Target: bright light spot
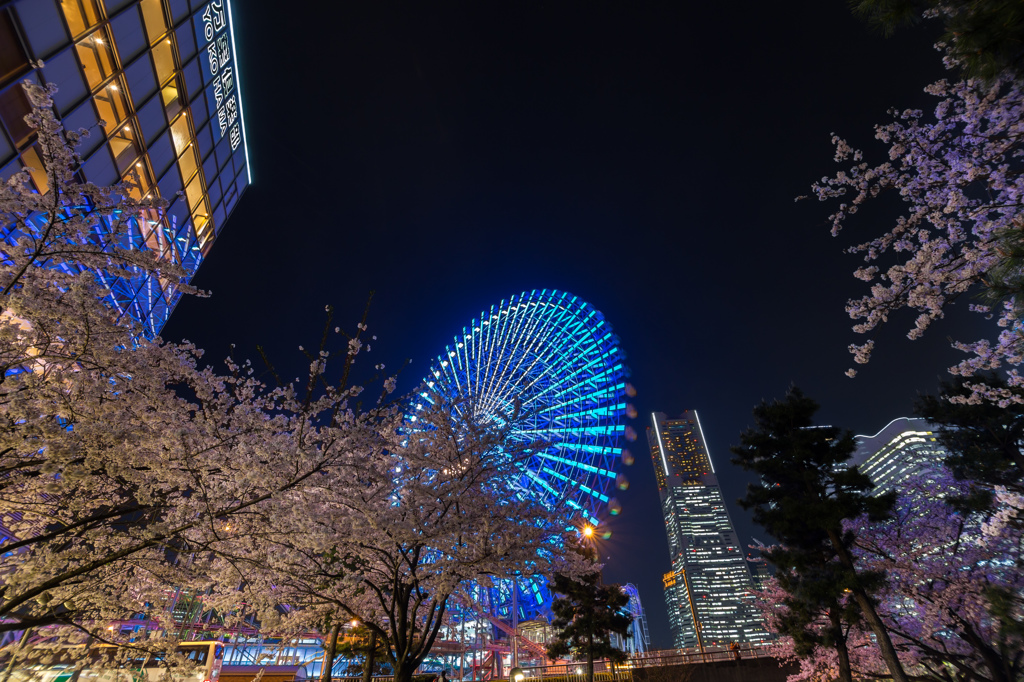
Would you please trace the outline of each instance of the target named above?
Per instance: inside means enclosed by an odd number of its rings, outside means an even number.
[[[594,533],[594,528],[588,525],[583,528],[583,535],[588,538],[592,537]]]

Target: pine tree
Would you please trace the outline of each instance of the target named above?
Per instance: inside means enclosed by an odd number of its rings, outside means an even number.
[[[939,427],[938,440],[950,453],[944,463],[957,480],[972,482],[972,494],[952,500],[960,509],[984,510],[991,507],[993,500],[991,491],[994,486],[1003,486],[1012,491],[1024,494],[1024,405],[1014,402],[1003,407],[988,401],[972,404],[952,402],[950,398],[965,398],[971,395],[970,383],[982,382],[996,389],[1021,394],[1021,389],[1008,387],[1006,381],[994,373],[972,379],[958,378],[950,382],[942,382],[939,395],[923,395],[914,407],[917,414]]]
[[[940,19],[944,24],[944,33],[941,40],[947,47],[949,54],[958,64],[966,77],[990,80],[1008,70],[1018,80],[1024,70],[1024,4],[1016,0],[850,0],[854,12],[889,36],[900,27],[917,23],[926,18]]]
[[[793,643],[794,654],[803,658],[812,658],[818,648],[834,649],[837,656],[839,682],[852,682],[853,674],[847,634],[851,625],[859,622],[859,613],[844,591],[848,576],[836,560],[835,552],[823,534],[817,533],[819,541],[816,545],[809,542],[798,548],[774,547],[764,550],[764,554],[777,568],[775,579],[785,594],[780,603],[784,611],[773,619],[772,628],[777,634],[790,637]]]
[[[556,639],[547,647],[548,656],[553,659],[565,656],[571,653],[587,656],[587,682],[594,682],[594,659],[606,658],[616,664],[626,661],[626,654],[611,643],[611,633],[626,637],[633,618],[627,612],[628,598],[619,585],[601,585],[599,570],[576,579],[560,574],[555,574],[549,587],[558,596],[553,600],[552,607],[555,617],[551,624],[559,631]]]
[[[741,433],[741,445],[733,448],[733,463],[760,476],[761,484],[749,484],[747,494],[740,502],[744,509],[754,509],[754,519],[795,555],[789,561],[798,573],[801,569],[799,561],[812,559],[816,552],[823,555],[810,564],[826,571],[819,579],[805,584],[806,594],[797,589],[791,594],[795,601],[840,602],[840,595],[849,594],[876,638],[883,658],[895,682],[909,682],[887,631],[877,612],[873,596],[884,584],[884,576],[857,569],[851,549],[855,536],[843,527],[843,521],[867,515],[871,520],[883,520],[890,515],[894,502],[893,495],[874,497],[867,495],[874,485],[867,476],[846,465],[856,447],[852,433],[833,427],[818,427],[813,424],[813,417],[820,407],[794,386],[782,401],[763,402],[754,409],[756,427]]]

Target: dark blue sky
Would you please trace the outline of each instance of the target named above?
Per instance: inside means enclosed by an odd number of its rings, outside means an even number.
[[[881,335],[877,360],[850,381],[847,344],[856,340],[842,307],[863,289],[850,274],[858,265],[841,247],[880,230],[891,215],[880,205],[839,240],[828,236],[827,205],[794,201],[817,178],[835,171],[829,133],[841,133],[878,160],[885,150],[872,140],[872,125],[886,120],[886,109],[933,106],[921,88],[944,73],[927,27],[884,40],[851,16],[842,0],[783,3],[627,3],[617,2],[417,3],[407,7],[385,2],[236,3],[235,21],[253,181],[194,282],[214,297],[182,301],[164,332],[169,340],[191,339],[220,359],[233,342],[250,358],[260,342],[280,366],[304,368],[297,346],[316,342],[327,302],[354,324],[370,289],[377,291],[369,324],[380,339],[372,353],[392,368],[411,358],[404,388],[410,388],[453,334],[483,309],[513,293],[536,288],[567,289],[596,305],[620,335],[638,391],[637,456],[607,550],[606,580],[636,583],[647,610],[655,647],[670,646],[660,577],[670,567],[650,457],[643,443],[650,412],[697,409],[728,501],[742,496],[745,477],[728,463],[729,451],[759,400],[780,396],[793,381],[823,404],[821,421],[872,434],[894,417],[908,414],[917,391],[933,391],[944,368],[957,359],[944,337],[958,332],[947,322],[913,345],[903,338],[909,318]],[[742,536],[764,536],[735,504],[730,510]]]

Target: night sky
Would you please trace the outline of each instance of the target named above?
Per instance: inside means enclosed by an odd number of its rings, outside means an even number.
[[[399,387],[410,390],[451,337],[482,310],[520,291],[555,287],[581,296],[603,312],[622,340],[638,395],[636,459],[606,550],[605,580],[638,585],[656,647],[671,646],[660,579],[670,562],[645,433],[651,411],[698,410],[727,501],[741,497],[747,479],[727,460],[757,401],[782,395],[793,381],[822,403],[821,421],[872,435],[893,418],[909,414],[917,392],[930,391],[959,354],[949,348],[948,335],[972,338],[980,332],[948,319],[916,343],[903,338],[912,321],[901,317],[879,337],[876,358],[854,381],[845,377],[853,335],[843,304],[864,289],[850,274],[859,263],[842,248],[884,230],[896,204],[875,206],[837,240],[828,235],[828,204],[795,200],[815,179],[835,171],[829,133],[843,134],[877,162],[886,151],[871,133],[890,108],[933,107],[922,87],[945,75],[928,26],[881,38],[852,16],[842,0],[779,3],[588,2],[501,3],[267,2],[235,2],[234,16],[253,181],[193,282],[214,296],[181,302],[163,334],[169,340],[191,339],[219,360],[235,342],[242,356],[254,357],[258,342],[285,371],[304,372],[299,344],[316,345],[328,302],[343,322],[355,323],[370,290],[376,290],[369,325],[379,339],[368,359],[395,368],[412,359]],[[743,539],[769,539],[734,503],[730,511]]]

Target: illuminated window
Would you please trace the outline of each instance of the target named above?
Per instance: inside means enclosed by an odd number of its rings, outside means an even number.
[[[147,34],[150,44],[156,43],[167,30],[167,27],[161,0],[143,0],[140,4]]]
[[[123,174],[122,180],[130,187],[129,193],[132,198],[139,200],[152,196],[153,188],[153,181],[146,166],[141,159],[139,160]]]
[[[175,70],[175,65],[172,46],[170,39],[166,39],[153,46],[152,53],[159,83],[164,83],[174,76]]]
[[[187,113],[183,113],[180,117],[175,120],[171,125],[171,131],[172,139],[176,153],[180,154],[188,147],[191,142],[191,132],[189,128],[187,117]]]
[[[48,178],[45,170],[43,161],[37,149],[37,145],[33,145],[23,153],[23,162],[26,167],[31,169],[29,173],[33,180],[40,194],[46,194],[49,190]]]
[[[161,89],[161,97],[167,113],[168,119],[173,119],[181,112],[183,107],[180,96],[180,85],[178,80],[176,78]]]
[[[204,191],[201,176],[197,173],[186,186],[185,193],[189,205],[194,211],[199,209],[201,204],[204,203]]]
[[[183,182],[187,183],[197,171],[198,167],[194,146],[189,145],[179,159],[179,166],[181,171]]]
[[[125,125],[109,136],[108,140],[114,156],[116,164],[120,172],[124,173],[132,167],[141,152],[134,129],[129,125]]]
[[[123,88],[113,81],[95,95],[94,101],[99,118],[106,122],[107,126],[111,128],[115,127],[127,118],[130,112],[124,94]]]
[[[204,199],[196,208],[193,212],[192,217],[196,235],[205,254],[212,243],[213,231],[213,224],[208,215],[209,211],[207,203]]]
[[[95,0],[61,0],[61,7],[73,38],[99,23],[100,15]]]
[[[20,83],[15,83],[0,94],[0,119],[6,127],[16,145],[20,147],[28,141],[34,134],[33,130],[23,118],[32,111],[25,90]]]
[[[23,50],[11,19],[7,12],[0,12],[0,81],[4,81],[28,65],[28,59]]]
[[[91,89],[95,89],[105,80],[114,73],[116,67],[111,44],[104,30],[100,29],[76,44],[76,50],[82,63],[84,72]]]

